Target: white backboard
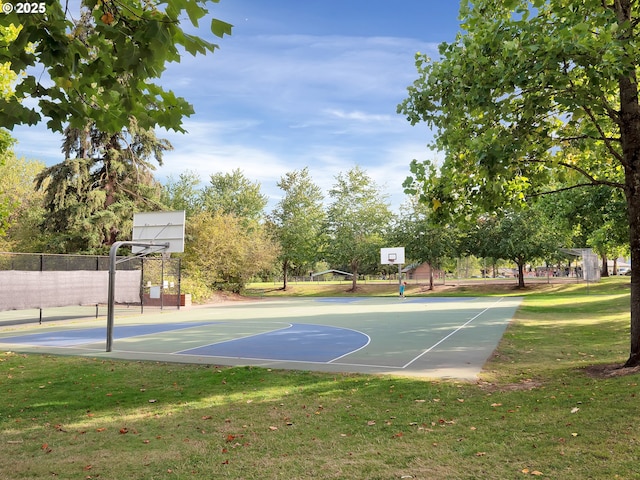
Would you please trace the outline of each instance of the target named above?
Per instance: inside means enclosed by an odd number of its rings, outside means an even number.
[[[181,211],[165,212],[142,212],[134,214],[133,225],[133,233],[132,240],[136,242],[169,243],[169,248],[158,251],[167,252],[184,252],[185,210]],[[133,253],[139,253],[145,250],[145,247],[135,246],[131,248]]]
[[[391,248],[381,248],[380,253],[380,261],[383,265],[387,264],[396,265],[405,263],[405,247],[393,247]]]

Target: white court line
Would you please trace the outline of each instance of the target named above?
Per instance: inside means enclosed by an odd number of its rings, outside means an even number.
[[[466,322],[444,337],[419,355],[400,368],[404,369],[406,368],[431,351],[452,336],[472,322],[487,311],[494,307],[496,304],[501,302],[505,297],[501,297],[497,302],[486,308]]]
[[[342,327],[338,327],[336,328],[340,328],[361,334],[366,337],[367,341],[366,344],[357,349],[351,351],[346,353],[326,362],[328,364],[335,362],[340,359],[347,356],[357,352],[363,349],[368,346],[371,342],[371,337],[365,333],[361,331]]]
[[[181,353],[186,351],[209,347],[220,344],[231,342],[238,340],[243,340],[249,338],[256,337],[268,333],[276,332],[286,330],[291,328],[295,325],[291,323],[279,322],[274,322],[276,323],[285,324],[286,326],[276,329],[270,330],[266,332],[262,332],[234,338],[211,343],[192,348],[184,349],[174,352],[169,352],[169,354],[176,355],[192,355],[199,356],[195,354],[191,354]],[[227,322],[220,322],[223,323],[232,323],[229,321]],[[236,358],[236,357],[230,357],[228,358]],[[238,359],[243,357],[237,357]],[[263,324],[258,322],[256,323]]]

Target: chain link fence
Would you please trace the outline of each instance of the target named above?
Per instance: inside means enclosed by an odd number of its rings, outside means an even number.
[[[15,310],[38,309],[42,319],[43,309],[77,306],[93,306],[98,317],[101,307],[106,307],[108,288],[109,256],[43,254],[0,252],[0,313]],[[135,312],[137,306],[143,314],[145,308],[178,308],[190,305],[190,299],[180,291],[181,270],[180,259],[165,255],[149,257],[118,257],[116,265],[116,303]]]

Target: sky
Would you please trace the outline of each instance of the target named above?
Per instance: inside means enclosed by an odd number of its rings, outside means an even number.
[[[209,8],[212,16],[233,25],[232,35],[219,39],[208,32],[208,22],[203,22],[198,34],[220,45],[213,55],[192,57],[186,54],[179,63],[169,65],[159,83],[194,105],[195,114],[183,121],[188,134],[160,131],[159,136],[170,140],[174,149],[164,155],[163,164],[154,173],[161,183],[188,171],[197,172],[205,185],[212,174],[240,169],[249,180],[260,183],[262,193],[269,198],[268,210],[273,208],[283,193],[276,184],[285,173],[307,167],[313,180],[327,195],[338,174],[346,172],[357,165],[364,169],[388,197],[393,209],[397,211],[405,198],[401,184],[409,174],[409,165],[412,160],[436,159],[440,154],[427,148],[433,137],[426,124],[412,125],[395,110],[407,95],[407,88],[418,76],[414,62],[416,51],[437,59],[437,45],[453,41],[459,28],[458,16],[459,2],[454,0],[221,0]],[[18,141],[15,154],[51,165],[63,161],[60,149],[62,136],[47,131],[44,123],[34,127],[16,127],[13,132]]]

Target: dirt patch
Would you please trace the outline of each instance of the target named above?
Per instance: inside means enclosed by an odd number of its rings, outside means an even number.
[[[587,376],[598,379],[620,377],[640,373],[640,366],[632,367],[624,367],[619,364],[606,364],[602,365],[597,365],[589,366],[583,369]]]
[[[249,297],[234,293],[230,292],[215,292],[206,302],[196,305],[192,305],[198,307],[205,307],[213,305],[219,305],[233,303],[238,303],[255,302],[261,300],[254,297]]]

